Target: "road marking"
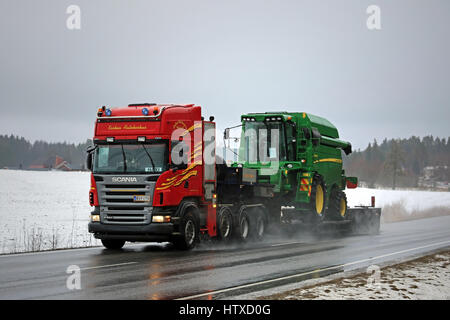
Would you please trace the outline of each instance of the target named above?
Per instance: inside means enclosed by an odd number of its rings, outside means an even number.
[[[283,246],[287,245],[298,244],[304,244],[301,242],[290,242],[286,243],[282,243],[276,244],[271,245],[271,247]]]
[[[174,300],[190,300],[200,298],[205,296],[214,295],[227,292],[251,287],[285,280],[289,279],[308,275],[320,272],[332,270],[337,269],[370,261],[386,257],[400,254],[417,250],[431,247],[446,244],[450,244],[450,240],[448,241],[438,242],[423,246],[408,249],[373,257],[368,258],[343,264],[315,270],[307,272],[286,276],[277,278],[239,286],[198,294],[179,298]]]
[[[125,262],[127,263],[123,263],[107,265],[98,266],[88,267],[80,268],[81,271],[86,270],[97,269],[102,268],[113,267],[127,265],[133,264],[137,264],[137,262]]]

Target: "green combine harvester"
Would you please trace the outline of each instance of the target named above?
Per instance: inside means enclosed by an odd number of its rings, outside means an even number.
[[[242,126],[239,151],[239,160],[226,169],[218,167],[218,196],[222,195],[219,203],[227,203],[234,202],[233,207],[248,206],[260,207],[259,219],[249,219],[247,224],[255,226],[254,234],[262,230],[256,225],[261,224],[269,226],[275,223],[290,223],[294,220],[313,225],[336,224],[348,225],[355,231],[369,233],[378,233],[381,210],[374,207],[374,197],[371,206],[348,209],[345,188],[357,188],[357,177],[346,177],[341,156],[350,154],[353,150],[350,143],[339,139],[339,133],[335,126],[324,118],[307,113],[276,112],[250,113],[241,116]],[[235,213],[236,219],[233,224],[242,229],[240,219]],[[226,129],[224,135],[225,140],[230,138],[230,130]],[[239,204],[234,200],[239,197]]]

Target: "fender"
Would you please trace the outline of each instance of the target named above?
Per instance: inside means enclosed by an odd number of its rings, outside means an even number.
[[[193,208],[195,213],[194,214],[200,223],[200,210],[196,199],[191,199],[187,198],[189,199],[183,199],[176,210],[173,216],[174,217],[176,217],[176,221],[177,220],[181,219],[188,209]]]

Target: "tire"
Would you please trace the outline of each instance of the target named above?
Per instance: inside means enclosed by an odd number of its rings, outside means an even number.
[[[326,190],[325,185],[321,176],[319,175],[315,175],[312,183],[311,187],[310,206],[309,204],[311,216],[314,221],[318,222],[323,220],[325,215],[325,208]]]
[[[326,214],[326,218],[329,220],[344,220],[347,216],[347,210],[348,208],[347,203],[347,199],[346,194],[342,191],[335,187],[330,194],[330,198],[328,208]]]
[[[233,222],[232,213],[230,209],[226,207],[222,207],[219,212],[218,214],[217,221],[217,235],[220,240],[226,242],[231,240],[233,231]]]
[[[108,239],[102,239],[101,241],[104,247],[111,250],[118,250],[120,249],[124,246],[125,242],[124,240]]]
[[[182,218],[179,225],[180,235],[176,237],[173,241],[175,247],[180,250],[189,250],[195,247],[198,241],[199,237],[199,227],[198,220],[196,219],[192,209],[187,209],[189,210]]]
[[[266,230],[266,220],[264,214],[260,208],[255,208],[250,216],[250,238],[253,240],[260,241],[264,238]]]
[[[238,239],[239,240],[243,242],[247,241],[250,237],[250,227],[251,223],[248,215],[245,209],[243,210],[242,210],[240,215],[239,218],[237,228],[237,233],[236,235]]]

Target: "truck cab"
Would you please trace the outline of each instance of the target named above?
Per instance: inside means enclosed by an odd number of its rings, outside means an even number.
[[[216,185],[214,165],[205,162],[202,157],[205,147],[214,148],[215,122],[205,121],[201,115],[201,107],[193,105],[161,105],[144,103],[115,108],[98,108],[95,126],[94,145],[88,150],[87,165],[91,172],[91,188],[89,194],[90,204],[93,208],[88,229],[96,238],[101,239],[106,248],[121,248],[126,241],[170,241],[181,248],[190,248],[196,242],[199,232],[208,232],[213,236],[215,232],[215,208],[213,208],[213,196]],[[212,128],[214,133],[205,142],[204,131]]]

